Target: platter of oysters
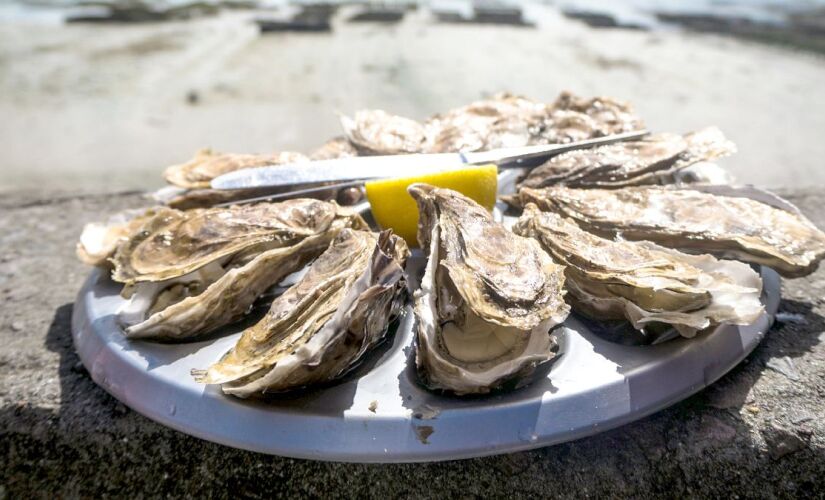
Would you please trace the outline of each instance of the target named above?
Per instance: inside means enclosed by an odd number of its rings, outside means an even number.
[[[550,155],[532,165],[498,169],[492,209],[469,194],[434,182],[410,182],[404,189],[416,206],[417,230],[409,237],[377,222],[363,185],[323,183],[313,189],[258,186],[231,190],[214,188],[217,177],[256,168],[311,168],[314,163],[366,157],[478,152],[571,143],[642,130],[644,126],[628,104],[607,97],[583,98],[565,92],[549,104],[506,93],[418,121],[377,110],[363,110],[342,119],[343,134],[310,153],[233,154],[201,151],[189,162],[167,168],[163,175],[170,185],[157,193],[147,208],[107,215],[85,227],[77,247],[78,257],[94,268],[78,295],[73,314],[73,338],[79,355],[95,382],[132,409],[176,430],[230,446],[291,457],[360,462],[397,462],[457,459],[540,447],[590,435],[636,420],[677,402],[711,384],[744,359],[767,333],[779,304],[780,278],[797,278],[814,272],[825,254],[825,235],[790,203],[769,192],[737,184],[716,161],[735,152],[735,146],[715,127],[682,134],[656,133]]]

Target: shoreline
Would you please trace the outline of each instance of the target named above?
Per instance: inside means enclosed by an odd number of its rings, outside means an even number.
[[[332,20],[332,32],[259,34],[251,12],[234,11],[192,20],[120,25],[49,25],[0,23],[0,142],[0,191],[52,186],[73,190],[115,190],[160,187],[163,167],[187,160],[203,147],[229,152],[309,151],[341,132],[336,113],[351,113],[360,108],[377,108],[418,119],[506,90],[549,103],[564,89],[586,96],[607,95],[630,101],[652,131],[684,132],[716,124],[739,146],[739,153],[720,162],[741,181],[767,187],[825,185],[825,172],[819,167],[825,146],[819,138],[825,127],[825,117],[815,111],[825,107],[825,57],[711,34],[591,28],[548,7],[533,5],[524,9],[525,17],[537,20],[536,27],[434,23],[425,9],[409,12],[398,23],[347,23],[357,7],[344,6]]]

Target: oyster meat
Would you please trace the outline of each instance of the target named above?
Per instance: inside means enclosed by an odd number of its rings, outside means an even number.
[[[205,370],[193,370],[192,374],[198,382],[206,384],[221,384],[223,392],[241,397],[284,391],[333,380],[345,374],[361,360],[366,352],[376,345],[385,337],[391,319],[400,312],[406,293],[406,281],[403,269],[409,252],[403,240],[386,231],[380,234],[346,229],[341,231],[331,245],[311,266],[302,279],[274,301],[268,313],[260,322],[244,331],[236,345],[216,363]]]
[[[639,140],[622,142],[590,149],[576,150],[553,157],[542,165],[532,170],[520,185],[524,187],[538,188],[554,185],[564,185],[570,187],[601,187],[606,188],[633,185],[674,183],[676,172],[697,163],[709,161],[735,153],[735,146],[714,126],[682,136],[668,133],[652,135]]]
[[[420,289],[415,294],[416,365],[423,383],[430,388],[462,394],[486,393],[499,388],[525,385],[536,366],[551,359],[555,343],[550,334],[551,328],[563,321],[570,311],[563,298],[563,267],[556,264],[535,240],[515,235],[493,219],[490,213],[473,201],[454,191],[416,183],[408,189],[420,208],[418,242],[429,255]]]
[[[698,331],[723,323],[750,324],[764,311],[760,299],[762,284],[760,277],[747,265],[740,262],[719,260],[709,255],[690,255],[645,241],[609,240],[584,231],[574,222],[551,212],[542,212],[531,202],[512,230],[517,234],[535,238],[554,259],[564,265],[567,289],[574,309],[594,319],[627,319],[639,330],[652,323],[671,324],[682,336],[691,337]]]
[[[241,154],[219,153],[206,149],[198,152],[194,158],[188,162],[168,167],[163,174],[166,181],[173,185],[189,189],[208,189],[212,179],[228,172],[251,167],[308,161],[307,157],[299,153],[291,152],[285,152],[270,154]]]
[[[825,235],[791,205],[780,198],[771,205],[763,201],[778,197],[763,193],[762,200],[754,199],[754,190],[718,189],[712,193],[697,187],[684,188],[651,186],[616,189],[576,189],[555,186],[540,189],[522,188],[513,202],[520,204],[535,203],[542,210],[551,211],[572,219],[585,229],[604,235],[618,235],[629,240],[650,240],[666,247],[711,253],[715,255],[770,266],[785,277],[800,277],[813,272],[825,255]]]
[[[360,152],[367,155],[387,155],[416,153],[421,152],[425,141],[425,129],[421,124],[414,120],[400,116],[390,114],[382,110],[362,110],[355,113],[354,117],[341,116],[341,123],[347,137],[352,145]]]
[[[115,253],[113,279],[125,283],[124,294],[129,300],[118,315],[128,337],[187,339],[213,330],[240,319],[249,309],[257,297],[288,275],[300,269],[321,253],[338,232],[347,227],[366,228],[366,223],[355,213],[331,203],[316,200],[298,199],[284,202],[182,212],[166,208],[160,210],[130,239],[122,244]]]

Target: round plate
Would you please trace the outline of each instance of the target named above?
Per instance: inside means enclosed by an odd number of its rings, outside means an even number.
[[[73,316],[73,337],[79,356],[95,382],[129,407],[162,424],[197,437],[248,450],[300,458],[366,462],[396,462],[456,459],[535,448],[591,435],[637,419],[668,406],[706,387],[739,363],[757,345],[769,327],[779,302],[779,278],[773,271],[763,268],[765,313],[753,325],[741,327],[726,325],[692,339],[677,339],[650,346],[625,346],[603,340],[572,316],[556,330],[561,351],[549,370],[527,387],[504,394],[466,399],[430,393],[417,384],[412,349],[412,315],[409,308],[396,326],[393,337],[369,355],[364,363],[341,382],[321,389],[266,401],[251,401],[225,396],[218,387],[198,385],[189,374],[193,368],[206,368],[235,344],[240,331],[196,343],[166,344],[126,340],[114,317],[123,302],[117,285],[102,271],[95,269],[79,293]],[[423,257],[410,258],[411,280],[420,275]]]

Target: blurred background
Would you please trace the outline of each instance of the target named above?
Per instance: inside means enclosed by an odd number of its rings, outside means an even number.
[[[273,0],[104,2],[64,0],[0,0],[0,190],[63,190],[92,192],[160,187],[163,167],[185,161],[206,146],[222,152],[310,151],[341,132],[337,113],[349,113],[368,106],[419,119],[506,90],[550,103],[564,89],[583,96],[606,95],[630,101],[652,130],[682,132],[716,124],[739,145],[740,153],[721,162],[741,181],[772,187],[825,185],[825,1],[613,1],[516,2],[448,0],[414,3],[293,3]]]

